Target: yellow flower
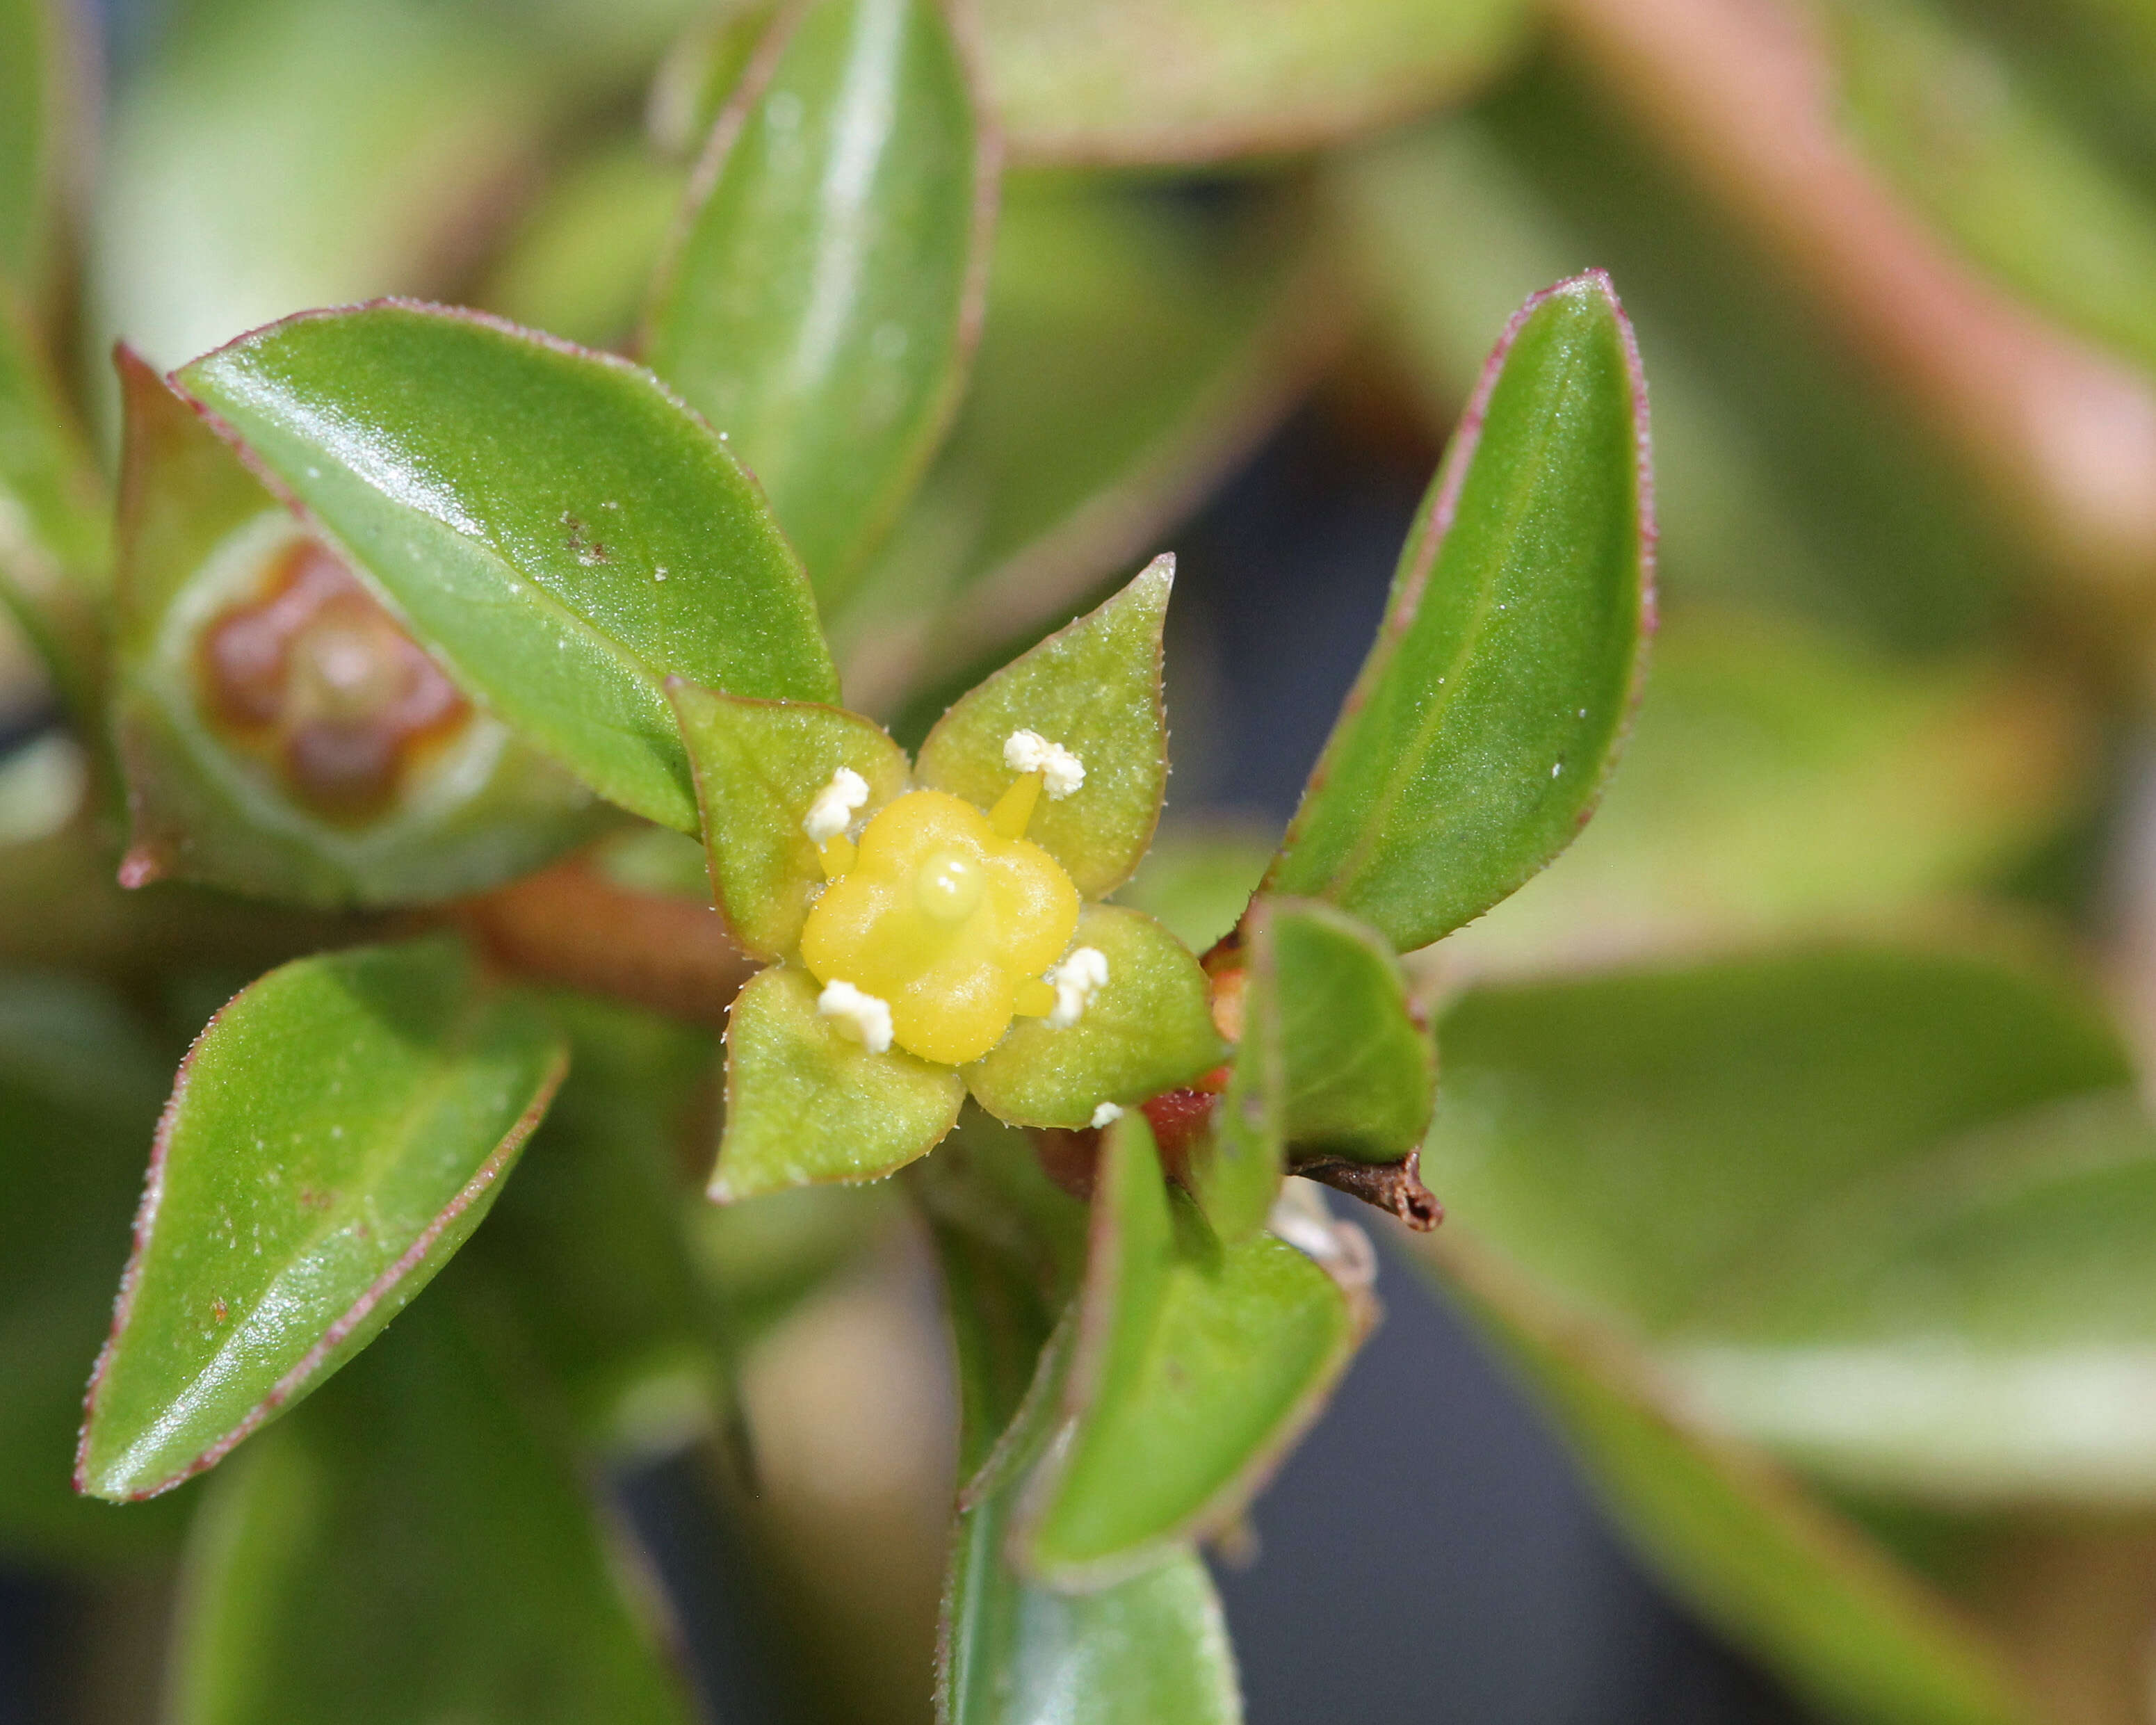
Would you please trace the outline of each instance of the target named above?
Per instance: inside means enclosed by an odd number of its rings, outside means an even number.
[[[825,846],[826,867],[836,875],[809,913],[799,944],[803,963],[845,1012],[862,995],[888,1006],[891,1040],[921,1058],[956,1066],[977,1060],[998,1043],[1017,1014],[1047,1015],[1057,1009],[1057,991],[1042,975],[1063,956],[1076,926],[1081,899],[1068,873],[1046,850],[1020,835],[1042,782],[1039,772],[1025,774],[991,817],[959,798],[936,790],[913,790],[887,804],[869,822],[854,855],[841,837]]]

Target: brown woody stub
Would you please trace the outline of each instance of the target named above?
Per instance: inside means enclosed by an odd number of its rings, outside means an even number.
[[[197,653],[205,712],[229,740],[269,762],[294,798],[326,819],[346,824],[362,823],[386,811],[417,766],[465,728],[474,717],[472,707],[422,649],[334,554],[312,539],[302,539],[273,558],[257,595],[219,612],[204,630]]]

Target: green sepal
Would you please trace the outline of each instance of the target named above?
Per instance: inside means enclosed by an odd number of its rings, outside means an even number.
[[[759,973],[741,990],[730,1011],[726,1039],[726,1119],[708,1195],[721,1204],[803,1184],[879,1180],[928,1153],[953,1127],[966,1091],[957,1070],[926,1062],[896,1048],[875,1054],[844,1034],[818,1011],[819,986],[805,970],[783,964]]]
[[[711,136],[657,280],[644,352],[649,361],[750,463],[825,600],[840,591],[904,505],[950,421],[978,331],[995,204],[996,148],[977,125],[964,58],[939,0],[819,0],[783,14]]]
[[[470,894],[534,869],[620,819],[578,781],[480,711],[408,769],[390,806],[358,823],[331,819],[296,795],[275,760],[228,735],[213,715],[202,655],[204,635],[221,611],[256,598],[274,565],[307,542],[305,531],[182,399],[138,357],[123,347],[116,356],[126,417],[113,670],[113,732],[126,780],[131,825],[130,885],[171,876],[264,897],[323,907],[411,903]]]
[[[1108,1130],[1096,1175],[1090,1257],[1079,1306],[1075,1353],[1060,1405],[1070,1426],[1029,1483],[1014,1542],[1022,1567],[1053,1586],[1086,1589],[1132,1576],[1235,1517],[1318,1410],[1359,1340],[1361,1315],[1334,1278],[1297,1250],[1266,1235],[1229,1245],[1219,1240],[1191,1200],[1165,1183],[1151,1132],[1142,1114],[1130,1112]]]
[[[752,480],[718,438],[647,371],[477,315],[387,301],[349,311],[305,313],[245,336],[181,368],[175,382],[217,416],[217,426],[377,585],[423,643],[499,716],[611,801],[663,824],[696,830],[694,787],[664,683],[669,675],[755,697],[831,700],[837,683],[804,576]]]
[[[992,675],[953,705],[928,735],[919,754],[921,782],[990,809],[1016,776],[1004,760],[1006,741],[1017,730],[1030,730],[1077,754],[1086,768],[1083,786],[1060,801],[1042,797],[1026,834],[1057,858],[1086,898],[1101,897],[1130,878],[1150,843],[1166,791],[1166,726],[1161,697],[1162,637],[1173,572],[1173,558],[1164,554],[1150,563],[1122,591]]]
[[[1133,1105],[1160,1091],[1188,1083],[1224,1060],[1228,1051],[1212,1020],[1208,981],[1194,957],[1164,927],[1141,912],[1115,906],[1088,906],[1081,913],[1072,947],[1093,947],[1107,960],[1107,980],[1074,1025],[1057,1029],[1042,1018],[1019,1018],[991,1052],[964,1070],[967,1085],[984,1109],[1014,1125],[1073,1127],[1087,1126],[1101,1102]]]
[[[1645,444],[1645,392],[1630,330],[1605,276],[1592,272],[1537,295],[1516,318],[1491,358],[1404,547],[1385,620],[1312,778],[1267,885],[1281,893],[1329,900],[1373,924],[1401,952],[1419,947],[1472,920],[1516,889],[1567,845],[1591,813],[1620,748],[1642,676],[1651,615],[1653,524]]]
[[[151,1496],[211,1466],[253,1431],[299,1400],[359,1351],[444,1265],[483,1217],[562,1077],[567,1054],[561,1034],[531,999],[490,986],[459,941],[442,936],[293,961],[251,985],[213,1018],[189,1054],[158,1128],[146,1191],[110,1337],[93,1378],[76,1472],[78,1489],[115,1501]]]
[[[842,767],[860,773],[869,787],[868,800],[853,818],[856,824],[906,789],[909,775],[905,754],[875,722],[844,709],[813,703],[765,701],[732,696],[672,680],[669,685],[697,789],[712,890],[718,906],[735,938],[752,953],[776,959],[793,948],[824,880],[817,849],[803,831],[803,819],[815,797]]]
[[[653,1588],[639,1585],[576,1454],[564,1444],[547,1382],[526,1372],[529,1342],[491,1286],[468,1284],[463,1264],[434,1299],[411,1313],[322,1395],[267,1434],[211,1484],[182,1575],[172,1712],[173,1725],[371,1725],[382,1720],[456,1720],[469,1725],[689,1725],[692,1714]]]

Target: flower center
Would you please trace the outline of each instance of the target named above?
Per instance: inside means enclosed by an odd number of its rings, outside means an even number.
[[[997,1044],[1020,1009],[1044,1014],[1053,1009],[1057,996],[1040,978],[1063,956],[1075,927],[1081,899],[1066,870],[1040,845],[998,828],[974,805],[942,792],[917,789],[897,798],[876,813],[809,913],[801,938],[802,962],[826,988],[839,982],[889,1007],[893,1042],[910,1053],[943,1064],[961,1065],[978,1058]]]
[[[978,862],[958,849],[947,847],[936,851],[916,868],[913,878],[913,899],[921,910],[938,923],[959,924],[973,916],[986,892],[986,874]]]

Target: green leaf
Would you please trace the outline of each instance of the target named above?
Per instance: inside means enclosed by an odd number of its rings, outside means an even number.
[[[535,1346],[586,1428],[605,1435],[633,1389],[657,1373],[702,1366],[711,1339],[687,1231],[690,1204],[700,1214],[709,1209],[691,1195],[684,1151],[703,1149],[716,1050],[710,1033],[586,996],[550,995],[549,1009],[570,1032],[570,1073],[470,1250],[514,1300]]]
[[[2040,1503],[2103,1508],[2156,1502],[2156,1452],[2139,1411],[2156,1393],[2149,1263],[2156,1251],[2156,1127],[2133,1091],[2097,1092],[2041,1106],[1825,1191],[1750,1266],[1726,1279],[1666,1343],[1668,1362],[1706,1410],[1817,1475],[1856,1489],[1955,1507]]]
[[[1989,272],[2079,330],[2120,348],[2145,367],[2156,362],[2156,321],[2144,285],[2156,273],[2156,208],[2021,81],[2012,62],[1943,13],[1912,0],[1832,8],[1830,25],[1845,122],[1896,186]]]
[[[1118,1725],[1133,1720],[1173,1720],[1196,1725],[1240,1725],[1242,1712],[1233,1655],[1219,1603],[1203,1562],[1188,1548],[1176,1549],[1112,1584],[1073,1594],[1027,1579],[1013,1564],[1009,1551],[1010,1527],[1019,1512],[1028,1464],[1037,1460],[1055,1435],[1058,1372],[1044,1359],[1044,1378],[1007,1438],[1007,1455],[976,1487],[956,1529],[939,1645],[937,1711],[938,1725],[1029,1725],[1048,1716],[1083,1725]]]
[[[1149,845],[1166,791],[1166,726],[1161,700],[1162,635],[1174,571],[1172,556],[1154,560],[1118,593],[994,674],[952,706],[925,741],[917,762],[921,782],[989,809],[1015,776],[1004,761],[1005,742],[1017,730],[1031,730],[1079,755],[1086,772],[1082,787],[1060,800],[1043,798],[1026,834],[1062,863],[1084,896],[1099,898],[1128,880]]]
[[[13,1558],[63,1563],[158,1551],[177,1537],[192,1506],[183,1497],[126,1513],[80,1498],[69,1488],[71,1459],[80,1423],[84,1368],[110,1325],[111,1291],[125,1260],[128,1221],[141,1191],[141,1147],[152,1132],[166,1082],[165,1063],[121,1003],[108,990],[58,973],[0,973],[0,1549]]]
[[[863,820],[906,788],[910,775],[904,753],[875,722],[837,707],[805,703],[777,703],[736,698],[676,681],[669,686],[697,786],[713,893],[735,938],[753,953],[775,958],[793,947],[824,880],[817,847],[804,834],[802,823],[813,802],[843,768],[858,773],[869,785],[868,799],[855,817]]]
[[[397,762],[385,805],[354,812],[322,797],[340,781],[310,778],[298,749],[307,735],[347,744],[372,740],[371,726],[302,731],[289,655],[268,725],[228,721],[204,649],[213,630],[240,611],[259,607],[295,574],[314,540],[172,390],[125,348],[118,362],[126,413],[124,492],[116,612],[113,730],[130,789],[131,884],[171,875],[285,901],[326,906],[417,901],[472,893],[536,867],[619,819],[574,778],[511,734],[499,721],[468,708],[414,740]]]
[[[896,1050],[872,1054],[818,1013],[819,987],[803,970],[778,965],[752,978],[729,1009],[726,1119],[709,1195],[721,1204],[809,1183],[879,1179],[927,1153],[951,1130],[965,1094],[959,1074]]]
[[[207,1467],[350,1360],[428,1282],[475,1228],[561,1080],[567,1056],[560,1034],[528,999],[489,988],[458,942],[438,937],[294,961],[247,988],[211,1021],[187,1059],[162,1122],[113,1332],[93,1380],[77,1475],[80,1489],[116,1501],[150,1496]]]
[[[1804,1217],[1943,1144],[2047,1103],[2132,1084],[2133,1065],[2116,1030],[2076,977],[1994,942],[1992,950],[1825,944],[1589,979],[1499,986],[1468,993],[1437,1027],[1446,1070],[1424,1156],[1424,1176],[1445,1198],[1455,1226],[1495,1244],[1564,1296],[1624,1316],[1654,1337],[1681,1332],[1727,1286],[1798,1237]]]
[[[23,305],[4,280],[0,279],[0,605],[13,614],[73,708],[87,726],[95,714],[101,630],[98,611],[104,597],[110,537],[105,491],[41,350]]]
[[[714,131],[656,288],[644,349],[649,361],[750,462],[822,593],[839,593],[902,506],[948,424],[978,325],[994,206],[995,151],[977,136],[966,65],[936,0],[819,0],[788,16]]]
[[[1102,952],[1107,961],[1108,979],[1074,1025],[1055,1029],[1044,1019],[1019,1018],[994,1050],[965,1070],[966,1082],[983,1106],[1005,1121],[1029,1127],[1086,1127],[1101,1101],[1132,1106],[1160,1091],[1189,1082],[1220,1062],[1229,1052],[1213,1023],[1206,977],[1188,950],[1151,917],[1119,906],[1091,905],[1081,912],[1072,944]]]
[[[1472,1249],[1454,1221],[1424,1250],[1444,1266],[1447,1290],[1464,1297],[1565,1427],[1609,1506],[1660,1569],[1712,1625],[1758,1654],[1784,1680],[1832,1717],[1869,1725],[2033,1725],[2036,1712],[2015,1688],[1998,1657],[1943,1601],[1901,1569],[1864,1534],[1750,1450],[1706,1428],[1621,1338],[1541,1291],[1495,1254]]]
[[[613,802],[665,824],[695,831],[694,788],[663,685],[667,675],[752,696],[828,701],[836,688],[805,580],[751,480],[721,442],[646,372],[468,314],[388,304],[290,318],[192,362],[175,376],[182,388],[220,417],[222,429],[381,588],[424,644],[501,717]]]
[[[1286,1073],[1284,1106],[1286,1137],[1297,1148],[1378,1163],[1392,1162],[1419,1146],[1430,1123],[1435,1073],[1431,1041],[1410,1017],[1404,980],[1395,957],[1375,932],[1327,905],[1274,900],[1250,925],[1251,992],[1245,994],[1246,1024],[1254,993],[1263,988],[1271,994]]]
[[[1150,1130],[1141,1114],[1128,1113],[1108,1130],[1096,1178],[1091,1255],[1081,1301],[1076,1348],[1060,1405],[1070,1426],[1028,1486],[1019,1548],[1026,1566],[1053,1585],[1083,1589],[1127,1578],[1151,1566],[1179,1543],[1216,1528],[1236,1514],[1317,1411],[1359,1340],[1358,1317],[1342,1289],[1310,1259],[1269,1235],[1224,1245],[1186,1198],[1165,1185]]]
[[[1160,536],[1291,403],[1338,336],[1337,286],[1302,203],[1288,193],[1248,184],[1199,224],[1173,195],[1096,175],[1040,174],[1005,180],[983,334],[964,402],[945,447],[908,513],[829,624],[855,705],[883,714],[927,679],[948,683],[1065,618],[1117,572],[1157,549]],[[951,696],[931,693],[911,736],[924,735]]]
[[[1605,277],[1589,273],[1530,300],[1501,341],[1407,542],[1381,632],[1321,758],[1268,884],[1281,893],[1327,899],[1373,924],[1402,952],[1427,944],[1484,912],[1561,851],[1591,811],[1617,752],[1639,686],[1651,599],[1651,509],[1645,457],[1644,387],[1629,331]]]
[[[1049,1712],[1087,1725],[1143,1719],[1232,1725],[1241,1717],[1234,1665],[1218,1603],[1202,1563],[1188,1550],[1172,1553],[1154,1568],[1107,1589],[1072,1595],[1027,1580],[1011,1563],[1008,1534],[1027,1476],[1055,1434],[1069,1336],[1049,1348],[1050,1300],[1062,1293],[1056,1263],[1084,1250],[1084,1209],[1046,1180],[1024,1135],[973,1117],[922,1170],[920,1184],[942,1263],[962,1394],[961,1476],[968,1484],[952,1548],[939,1646],[937,1694],[939,1725],[1031,1725]]]
[[[649,1614],[652,1590],[636,1585],[569,1455],[541,1420],[534,1389],[511,1374],[501,1349],[484,1349],[445,1291],[405,1321],[317,1399],[267,1434],[217,1481],[197,1530],[182,1580],[173,1717],[179,1725],[267,1725],[301,1717],[324,1725],[452,1718],[477,1725],[685,1724],[692,1712]]]
[[[1208,161],[1310,149],[1426,110],[1464,90],[1498,67],[1517,39],[1526,10],[1518,0],[1350,0],[1316,9],[1277,0],[1254,6],[1226,0],[1101,0],[1080,8],[1051,0],[985,0],[981,10],[987,74],[1014,153],[1025,158],[1091,164]]]

